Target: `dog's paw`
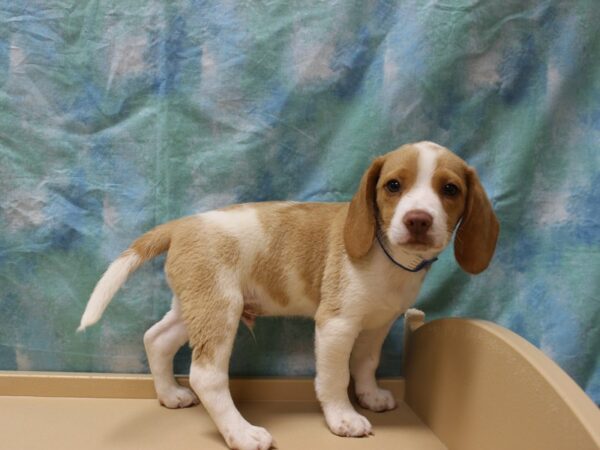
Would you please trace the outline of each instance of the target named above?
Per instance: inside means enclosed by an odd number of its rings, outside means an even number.
[[[199,400],[192,390],[183,386],[180,386],[171,388],[165,392],[159,393],[158,398],[159,402],[164,406],[172,409],[189,407],[198,404]]]
[[[326,413],[326,421],[331,432],[339,436],[352,437],[360,437],[367,436],[372,434],[372,427],[369,421],[363,416],[352,409],[345,409],[336,412],[330,411]]]
[[[364,408],[376,412],[381,412],[395,409],[397,405],[396,401],[392,393],[386,389],[377,388],[376,390],[368,391],[370,392],[357,393],[358,403]]]
[[[235,450],[268,450],[271,448],[275,448],[274,440],[268,431],[261,427],[252,426],[248,422],[234,427],[232,427],[223,433],[226,442],[230,449]]]

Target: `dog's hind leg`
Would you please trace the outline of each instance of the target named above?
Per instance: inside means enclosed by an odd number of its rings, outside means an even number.
[[[172,309],[157,323],[147,330],[144,336],[144,343],[151,372],[153,376],[155,388],[159,402],[169,408],[181,408],[191,406],[198,403],[198,399],[189,388],[179,385],[174,378],[173,367],[173,359],[176,353],[188,340],[188,334],[181,316],[177,300],[174,296],[172,303]]]
[[[233,402],[229,388],[228,370],[230,357],[243,308],[243,295],[234,289],[224,289],[214,287],[197,291],[202,298],[182,298],[182,307],[190,335],[190,343],[193,348],[192,361],[190,373],[190,384],[198,396],[230,448],[240,450],[268,450],[273,444],[273,438],[264,428],[253,426],[243,418]],[[193,312],[186,310],[192,305]]]

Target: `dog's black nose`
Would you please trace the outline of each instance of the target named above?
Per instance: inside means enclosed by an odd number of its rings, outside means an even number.
[[[433,220],[432,216],[425,211],[421,210],[413,210],[406,213],[403,219],[405,225],[411,234],[416,235],[422,235],[426,233],[430,228],[432,224]]]

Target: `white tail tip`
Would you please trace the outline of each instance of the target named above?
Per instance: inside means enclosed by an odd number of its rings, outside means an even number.
[[[130,273],[136,269],[142,262],[141,258],[135,253],[131,252],[116,259],[109,267],[97,284],[89,300],[81,319],[80,325],[77,330],[79,332],[96,323],[101,317],[104,311],[117,291],[125,282]]]

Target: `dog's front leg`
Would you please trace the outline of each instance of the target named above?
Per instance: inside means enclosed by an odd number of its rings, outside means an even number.
[[[396,408],[396,402],[391,392],[380,388],[376,382],[375,373],[379,364],[382,345],[394,321],[393,320],[381,327],[361,332],[356,341],[351,355],[350,366],[351,375],[354,380],[355,391],[360,405],[365,408],[378,412],[390,410]]]
[[[324,413],[327,424],[333,433],[340,436],[350,436],[359,437],[371,434],[371,425],[367,419],[355,411],[348,397],[347,390],[350,378],[349,371],[349,359],[356,338],[360,330],[360,325],[356,321],[337,317],[322,321],[317,321],[316,334],[316,367],[317,373],[315,382],[316,392]]]

